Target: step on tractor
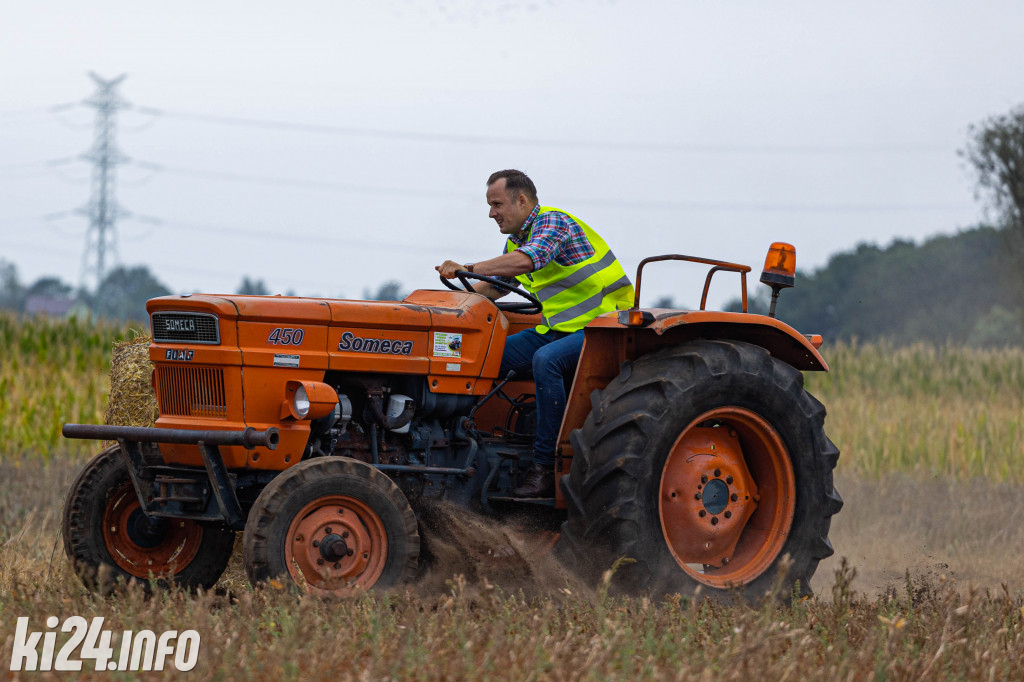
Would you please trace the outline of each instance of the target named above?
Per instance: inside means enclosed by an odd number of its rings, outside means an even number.
[[[778,242],[771,247],[761,280],[773,290],[769,315],[747,313],[746,265],[680,255],[649,257],[637,267],[634,307],[595,318],[587,327],[576,375],[567,378],[567,403],[558,438],[555,497],[519,499],[511,495],[531,463],[536,406],[531,378],[498,375],[507,336],[538,324],[541,303],[529,293],[498,280],[466,272],[457,275],[464,288],[442,279],[449,290],[419,290],[396,302],[265,296],[182,295],[154,298],[147,303],[153,339],[149,349],[159,416],[152,428],[65,424],[64,436],[113,441],[80,471],[67,496],[63,518],[64,549],[84,583],[95,589],[124,581],[207,590],[217,582],[232,555],[236,534],[241,531],[245,571],[254,585],[274,580],[314,594],[340,594],[399,585],[415,578],[422,560],[417,508],[436,499],[502,519],[529,513],[547,521],[557,555],[570,570],[595,581],[622,556],[613,584],[629,594],[742,593],[753,600],[781,583],[787,593],[806,594],[819,561],[833,553],[828,536],[831,518],[843,504],[832,483],[839,452],[824,432],[825,407],[803,389],[803,371],[827,371],[818,336],[800,334],[773,314],[780,289],[794,285],[794,247]],[[642,269],[652,261],[681,260],[709,266],[698,311],[639,307]],[[713,274],[738,273],[743,313],[705,310]],[[478,279],[521,298],[496,302],[472,290]]]

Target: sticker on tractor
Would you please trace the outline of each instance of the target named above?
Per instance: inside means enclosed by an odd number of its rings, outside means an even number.
[[[280,354],[275,354],[273,364],[276,367],[291,367],[295,368],[299,367],[300,361],[300,355]]]
[[[368,353],[376,353],[402,355],[411,355],[413,347],[413,342],[409,340],[369,338],[357,337],[351,331],[347,331],[342,334],[338,347],[339,351],[350,351]]]
[[[457,363],[447,363],[446,367],[447,371],[453,372],[457,372],[461,371],[461,365]]]
[[[194,357],[194,351],[186,349],[167,349],[165,353],[165,360],[184,361],[192,361]]]
[[[462,333],[434,332],[433,357],[461,358]]]

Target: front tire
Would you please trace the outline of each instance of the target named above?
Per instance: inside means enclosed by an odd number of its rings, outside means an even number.
[[[843,504],[832,483],[839,452],[823,432],[825,408],[804,390],[801,373],[757,346],[739,342],[701,340],[670,347],[625,364],[620,375],[592,396],[593,408],[583,427],[572,434],[574,456],[570,473],[561,480],[568,504],[568,519],[563,526],[562,548],[592,579],[624,555],[636,561],[619,567],[613,583],[627,592],[692,592],[698,585],[722,596],[737,588],[751,601],[767,594],[781,578],[783,589],[810,595],[809,582],[820,560],[834,553],[828,537],[831,518]],[[784,556],[788,556],[787,572],[779,576]]]
[[[297,464],[275,478],[259,496],[249,515],[243,539],[243,555],[248,579],[255,585],[275,579],[288,581],[313,594],[345,596],[359,590],[391,587],[412,579],[417,572],[420,541],[415,516],[405,496],[387,476],[366,463],[342,457],[322,457]]]
[[[128,465],[118,445],[104,450],[86,465],[72,484],[65,503],[62,527],[64,549],[80,579],[90,589],[109,592],[117,578],[139,583],[148,589],[153,576],[160,587],[178,586],[188,589],[210,589],[223,573],[232,555],[235,533],[226,527],[209,525],[186,519],[160,519],[147,516],[143,511],[129,476]],[[109,566],[109,578],[103,575]]]

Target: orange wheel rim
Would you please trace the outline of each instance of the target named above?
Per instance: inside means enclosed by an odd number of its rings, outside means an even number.
[[[700,583],[716,588],[745,585],[763,574],[777,558],[789,535],[795,508],[795,480],[787,449],[778,433],[766,420],[747,408],[727,406],[705,412],[687,426],[674,443],[663,468],[659,493],[659,513],[661,526],[668,548],[681,568]]]
[[[158,577],[177,574],[192,562],[198,553],[203,538],[203,528],[193,520],[149,518],[144,513],[132,483],[128,480],[114,492],[105,510],[103,520],[103,536],[108,551],[115,564],[130,575],[140,578],[148,578],[151,574]]]
[[[285,558],[289,573],[294,581],[311,593],[345,595],[372,588],[383,573],[387,558],[387,535],[382,521],[375,511],[365,502],[349,496],[333,495],[320,498],[306,505],[295,517],[290,525],[285,545]]]

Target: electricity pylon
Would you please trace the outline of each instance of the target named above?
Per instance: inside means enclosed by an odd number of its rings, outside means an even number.
[[[95,129],[93,145],[81,158],[92,163],[91,194],[87,205],[76,211],[89,219],[82,264],[81,283],[83,289],[91,275],[95,275],[96,290],[105,277],[108,262],[118,260],[116,224],[118,218],[127,214],[116,202],[116,166],[129,160],[116,147],[116,117],[118,110],[130,106],[117,92],[117,86],[125,79],[126,73],[111,80],[105,80],[90,71],[89,76],[97,83],[97,91],[82,104],[96,109]]]

